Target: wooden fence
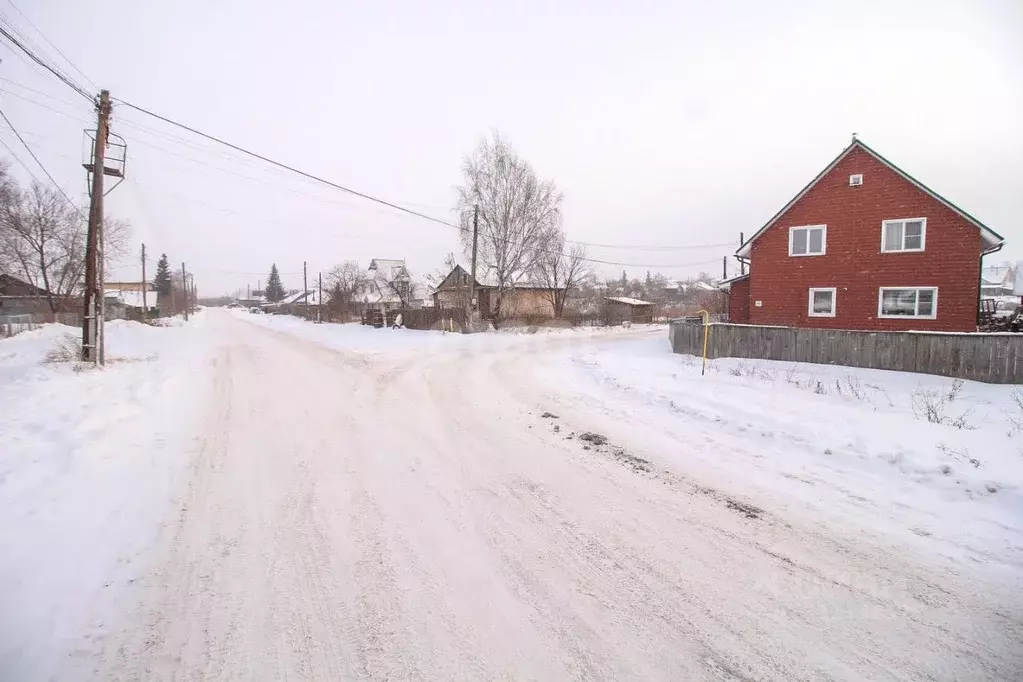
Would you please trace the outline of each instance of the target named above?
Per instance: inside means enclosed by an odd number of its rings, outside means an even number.
[[[466,327],[467,316],[465,308],[443,308],[432,307],[428,308],[406,309],[399,311],[402,316],[402,324],[407,328],[421,330],[439,329],[461,331]]]
[[[1023,383],[1023,334],[896,332],[877,332],[811,329],[729,324],[710,324],[707,357],[712,359],[727,357],[830,364],[941,375],[993,383]],[[688,321],[673,321],[668,332],[674,353],[702,355],[703,329],[701,324]]]
[[[15,315],[0,315],[0,338],[9,337],[21,332],[35,329],[43,324],[52,323],[59,323],[70,326],[81,326],[81,314],[64,312],[60,313],[30,313]]]

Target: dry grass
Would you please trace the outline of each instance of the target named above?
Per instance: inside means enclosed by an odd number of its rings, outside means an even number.
[[[80,340],[75,336],[71,334],[64,334],[56,343],[44,356],[43,363],[59,363],[76,362],[80,360],[81,356],[81,347]]]
[[[954,379],[946,390],[930,389],[917,389],[911,396],[911,407],[916,419],[925,419],[931,423],[951,425],[956,428],[966,430],[973,430],[977,427],[969,421],[972,411],[966,410],[956,415],[950,413],[951,407],[955,402],[962,390],[964,383],[962,379]]]

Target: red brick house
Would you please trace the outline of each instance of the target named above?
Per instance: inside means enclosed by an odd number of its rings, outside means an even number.
[[[976,331],[982,256],[1000,250],[1004,241],[1001,236],[891,163],[855,137],[852,143],[786,205],[736,251],[736,257],[749,266],[749,274],[722,283],[729,292],[729,321],[738,323],[863,330],[905,330]]]

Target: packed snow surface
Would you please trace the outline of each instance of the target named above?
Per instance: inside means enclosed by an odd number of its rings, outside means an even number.
[[[1008,680],[1023,677],[1023,398],[1017,389],[929,376],[816,365],[717,360],[701,375],[700,359],[670,354],[665,326],[464,335],[311,323],[289,317],[211,310],[165,329],[124,322],[109,325],[109,367],[77,372],[74,363],[42,362],[70,329],[55,325],[0,341],[0,677],[4,680],[89,679],[518,680]]]

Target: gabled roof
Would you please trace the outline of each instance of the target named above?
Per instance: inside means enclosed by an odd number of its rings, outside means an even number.
[[[0,273],[0,294],[7,295],[11,295],[9,291],[17,291],[22,292],[15,295],[24,296],[45,296],[49,293],[44,289],[35,286],[10,275]]]
[[[454,267],[433,290],[434,293],[451,288],[466,286],[468,284],[462,284],[460,275],[466,275],[467,279],[470,273],[458,263]],[[482,284],[477,280],[476,287],[481,288]]]
[[[370,264],[368,270],[375,271],[378,277],[382,276],[389,280],[398,276],[403,270],[407,276],[407,273],[404,259],[373,259]]]
[[[988,246],[983,253],[997,251],[1005,241],[1003,237],[951,202],[921,183],[858,139],[854,138],[852,142],[823,170],[779,211],[761,228],[740,246],[735,255],[741,257],[750,257],[752,243],[768,229],[797,202],[801,199],[824,177],[855,149],[861,149],[872,156],[900,176],[954,212],[979,229],[982,237]]]

